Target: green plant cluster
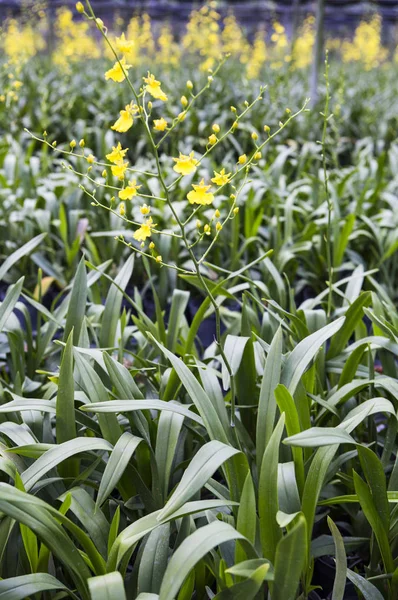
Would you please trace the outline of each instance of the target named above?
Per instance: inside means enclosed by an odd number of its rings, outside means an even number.
[[[103,156],[116,141],[108,125],[130,99],[125,91],[102,85],[103,63],[99,61],[63,75],[38,58],[25,67],[19,100],[0,112],[0,284],[0,597],[9,600],[26,598],[100,600],[244,599],[307,600],[356,598],[393,600],[398,597],[398,441],[397,437],[398,357],[398,204],[397,79],[393,66],[363,74],[357,65],[330,68],[331,120],[321,116],[322,105],[300,115],[266,148],[239,197],[239,214],[223,228],[222,242],[214,245],[198,275],[181,275],[135,255],[114,237],[132,235],[115,214],[93,205],[78,183],[89,186],[86,161],[77,155],[67,158],[32,139],[24,128],[68,151],[71,138],[82,139],[96,156]],[[268,88],[247,122],[199,167],[207,179],[221,162],[228,168],[244,152],[252,131],[275,130],[287,106],[294,112],[302,106],[307,86],[306,72],[269,73]],[[167,157],[194,146],[205,149],[212,121],[224,126],[230,116],[228,109],[254,97],[254,84],[239,80],[236,65],[226,65],[159,157],[167,178]],[[156,169],[139,123],[129,134],[129,160],[145,172]],[[190,268],[190,258],[180,240],[171,237],[156,240],[164,261]],[[178,99],[193,71],[183,67],[161,78],[165,89],[178,91],[169,101],[178,113]],[[214,307],[205,292],[203,280],[218,304],[227,369],[214,340]],[[165,229],[171,218],[160,201],[152,206],[153,218]],[[183,182],[172,199],[176,210],[187,201]],[[136,179],[159,197],[157,179]]]

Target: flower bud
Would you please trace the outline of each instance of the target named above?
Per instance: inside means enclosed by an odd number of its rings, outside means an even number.
[[[210,135],[208,139],[208,143],[212,145],[216,144],[218,140],[215,134],[211,134],[213,135]]]
[[[264,125],[264,127],[263,128],[265,133],[269,133],[270,131],[270,127],[268,125]]]
[[[236,215],[239,213],[239,207],[235,207],[233,210],[233,214]]]
[[[191,80],[188,80],[186,83],[186,87],[190,90],[194,89],[193,88],[193,84]]]
[[[255,153],[254,158],[257,161],[261,159],[262,155],[260,151],[259,151]]]
[[[156,247],[155,246],[154,242],[151,242],[149,245],[149,249],[152,250]]]
[[[107,172],[105,168],[102,173],[102,177],[105,178],[107,177]]]
[[[152,102],[150,100],[148,103],[148,110],[151,111],[153,106]]]
[[[241,164],[242,165],[246,163],[247,159],[247,158],[246,154],[242,154],[244,155],[240,155],[238,159],[239,164]]]
[[[86,147],[85,146],[85,142],[84,139],[81,139],[79,142],[79,146],[82,148]]]
[[[84,13],[84,7],[82,3],[83,2],[77,2],[76,4],[76,8],[77,12],[82,13]]]
[[[251,135],[251,137],[255,142],[258,138],[258,135],[254,130]]]
[[[216,123],[215,122],[212,126],[212,131],[217,134],[218,133],[220,132],[220,126]]]
[[[123,203],[121,203],[119,207],[119,214],[122,216],[124,216],[126,212],[125,208],[125,204]]]
[[[216,224],[216,230],[219,231],[222,229],[222,224],[218,221]]]
[[[161,255],[158,255],[156,258],[156,262],[158,263],[162,263],[162,259],[163,260]]]
[[[70,148],[73,150],[76,146],[77,145],[75,140],[73,139],[70,143]]]
[[[148,215],[150,212],[150,207],[148,207],[145,203],[144,205],[140,207],[140,211],[142,215]]]
[[[93,164],[95,162],[95,158],[93,154],[89,154],[86,158],[86,159],[89,164]]]
[[[182,95],[180,99],[181,103],[184,108],[188,105],[188,101],[186,97],[186,96]]]

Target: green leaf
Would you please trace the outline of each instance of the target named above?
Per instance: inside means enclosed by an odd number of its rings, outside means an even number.
[[[0,306],[0,332],[3,331],[4,326],[7,322],[7,321],[15,306],[21,293],[22,288],[24,280],[24,277],[22,277],[13,285],[8,288],[6,295],[3,301]]]
[[[234,376],[238,372],[246,345],[250,338],[249,337],[245,337],[233,335],[227,335],[225,342],[224,351]],[[223,363],[222,370],[223,389],[228,390],[230,384],[229,381],[230,377],[226,367]]]
[[[60,368],[56,405],[56,439],[58,444],[71,440],[76,438],[76,427],[74,397],[75,393],[73,371],[74,367],[73,356],[73,339],[72,341],[73,332],[71,331],[68,338],[63,353]],[[65,462],[65,465],[60,465],[60,473],[65,477],[77,477],[79,470],[79,462],[76,460]]]
[[[369,523],[376,537],[385,568],[387,572],[391,573],[395,570],[394,563],[387,533],[382,520],[375,505],[372,495],[368,486],[354,470],[353,472],[353,476],[355,491],[359,500],[360,504],[365,516]]]
[[[109,555],[111,548],[115,541],[118,535],[120,522],[120,505],[118,505],[115,511],[115,513],[112,520],[109,532],[108,543],[108,555]]]
[[[190,572],[199,561],[209,552],[217,546],[230,540],[237,539],[243,539],[243,536],[228,524],[219,521],[215,521],[203,527],[202,527],[186,538],[177,549],[172,556],[166,570],[162,583],[159,595],[159,600],[174,600],[179,589]]]
[[[82,358],[78,352],[74,352],[75,361],[81,378],[81,385],[87,396],[93,404],[98,403],[102,403],[108,401],[108,393],[98,374],[96,372],[84,358]],[[115,415],[110,415],[105,418],[102,414],[98,414],[98,422],[100,426],[103,437],[114,445],[119,438],[122,432]]]
[[[39,573],[35,574],[30,574],[17,577],[13,577],[6,579],[0,580],[0,600],[22,600],[28,597],[43,591],[47,591],[61,589],[66,591],[68,595],[77,600],[77,596],[70,591],[65,585],[52,576],[46,573]]]
[[[182,477],[180,482],[171,497],[162,510],[158,517],[159,521],[163,520],[171,515],[200,490],[215,472],[224,462],[240,451],[221,442],[214,440],[203,445],[190,462]]]
[[[256,509],[256,500],[253,482],[250,471],[247,474],[244,486],[242,492],[238,512],[236,529],[239,532],[254,545],[255,544],[257,524]],[[246,554],[240,543],[237,542],[235,553],[235,562],[241,562],[246,558]]]
[[[0,280],[2,280],[11,267],[16,263],[22,258],[28,254],[41,243],[46,236],[46,233],[42,233],[35,237],[11,254],[7,258],[3,263],[0,268]]]
[[[110,348],[117,345],[115,338],[116,337],[117,325],[119,319],[123,297],[123,294],[121,290],[125,290],[130,280],[134,266],[134,253],[132,253],[125,263],[115,279],[115,285],[111,285],[105,303],[105,308],[102,317],[102,325],[100,333],[100,346],[103,348]]]
[[[89,596],[86,583],[90,573],[84,561],[75,546],[59,523],[46,509],[43,502],[38,503],[36,498],[32,498],[27,494],[5,483],[0,483],[0,511],[30,528],[43,542],[48,548],[63,564],[70,574],[79,592],[84,600],[89,600]]]
[[[303,573],[307,558],[308,549],[307,540],[307,530],[305,517],[299,513],[296,523],[284,537],[279,542],[276,550],[274,572],[274,580],[272,584],[272,600],[295,600],[300,579]]]
[[[142,438],[132,435],[128,432],[124,432],[115,445],[112,451],[101,479],[96,502],[96,506],[102,506],[102,505],[117,485],[125,470],[133,453],[142,440]]]
[[[282,440],[285,445],[304,447],[311,447],[326,446],[343,443],[348,444],[356,444],[356,442],[344,429],[329,427],[314,427]]]
[[[364,600],[384,600],[383,596],[377,588],[370,582],[363,577],[351,570],[347,568],[347,577],[355,586],[360,591],[364,598]]]
[[[347,576],[347,559],[343,539],[338,529],[330,517],[328,515],[327,521],[334,540],[335,547],[336,567],[336,571],[332,595],[332,600],[344,600],[344,596]]]
[[[244,561],[236,564],[226,570],[226,574],[227,573],[241,577],[249,577],[261,566],[265,565],[265,564],[269,565],[266,580],[273,580],[274,570],[272,564],[267,560],[262,558],[258,559],[259,558]]]
[[[273,563],[277,546],[282,536],[281,530],[277,522],[276,517],[279,509],[278,492],[278,461],[280,444],[285,422],[285,415],[282,414],[265,450],[259,476],[258,501],[258,510],[260,522],[260,536],[263,553],[263,556]]]
[[[293,395],[302,376],[315,356],[322,346],[329,338],[334,336],[340,329],[343,325],[345,318],[341,317],[312,334],[308,336],[297,345],[286,360],[282,373],[281,382],[289,391]]]
[[[259,400],[257,419],[256,438],[257,468],[260,470],[262,458],[267,444],[272,434],[274,427],[276,408],[276,403],[274,391],[279,382],[282,362],[282,345],[283,339],[282,328],[279,327],[272,341],[269,351],[262,379]]]
[[[126,598],[122,576],[119,572],[112,572],[105,575],[94,577],[88,579],[88,584],[91,596],[91,600],[126,600]]]
[[[183,405],[176,402],[167,402],[157,399],[133,400],[121,400],[107,401],[84,405],[80,407],[80,410],[85,411],[90,411],[100,413],[121,413],[140,410],[150,410],[167,411],[181,415],[190,419],[203,426],[203,422],[201,418],[187,407],[187,405]]]
[[[388,501],[386,479],[382,463],[375,453],[369,448],[359,445],[357,447],[359,459],[371,492],[374,504],[387,535],[390,527],[390,509]]]
[[[138,592],[159,593],[163,577],[167,566],[169,550],[170,524],[166,523],[153,530],[149,535],[142,554],[138,574]]]
[[[166,346],[171,352],[175,352],[178,335],[182,323],[181,322],[187,306],[190,294],[186,291],[175,289],[172,296],[169,320],[168,325],[166,341]]]
[[[313,458],[306,479],[303,493],[302,504],[302,511],[306,520],[308,535],[308,548],[310,544],[315,515],[316,508],[328,468],[337,450],[338,445],[333,445],[318,449]]]
[[[264,563],[251,573],[250,577],[244,581],[236,584],[229,588],[224,589],[215,596],[215,600],[254,600],[261,588],[265,580],[268,579],[268,573],[270,568],[270,564]]]
[[[83,320],[85,315],[87,299],[87,276],[85,266],[84,258],[82,258],[78,266],[74,280],[69,302],[63,340],[67,340],[72,330],[73,330],[73,344],[78,346]]]
[[[167,497],[171,471],[179,437],[183,423],[184,417],[181,415],[167,411],[162,411],[159,420],[156,441],[155,457],[159,475],[159,485],[166,500]]]
[[[54,447],[47,451],[22,473],[21,478],[26,490],[29,491],[35,483],[37,483],[43,476],[60,463],[66,459],[79,453],[94,450],[103,450],[108,452],[112,450],[112,445],[104,439],[98,438],[76,438],[76,439],[65,442]]]
[[[75,487],[59,497],[59,500],[67,504],[64,511],[65,514],[69,510],[74,514],[87,531],[97,550],[105,560],[107,556],[107,544],[109,532],[109,524],[105,516],[101,510],[98,510],[90,494],[82,487]]]
[[[361,294],[349,308],[346,313],[344,323],[339,332],[333,335],[327,355],[328,360],[337,356],[344,349],[357,325],[362,320],[363,314],[363,308],[371,303],[371,292],[365,292]]]
[[[212,439],[227,443],[230,441],[230,432],[224,430],[222,423],[210,399],[190,370],[181,360],[163,346],[150,334],[147,334],[171,363],[182,383],[186,389],[192,401],[197,408],[199,413],[202,418],[209,435]]]
[[[137,542],[154,529],[164,523],[160,523],[158,517],[161,511],[158,510],[139,519],[127,527],[120,533],[111,549],[109,554],[108,565],[109,570],[117,568],[124,556],[132,550]],[[175,520],[187,515],[208,510],[219,508],[223,506],[231,506],[237,503],[226,500],[206,500],[204,501],[195,501],[187,503],[169,517],[164,520],[164,522]]]
[[[286,423],[286,428],[288,436],[298,435],[300,432],[300,424],[299,417],[293,398],[285,386],[279,384],[275,389],[275,398],[281,413],[285,413]],[[293,447],[292,451],[295,468],[296,481],[301,495],[303,490],[305,477],[304,470],[304,462],[302,448]]]

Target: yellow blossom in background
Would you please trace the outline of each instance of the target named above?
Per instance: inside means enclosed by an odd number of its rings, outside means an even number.
[[[191,204],[208,205],[212,203],[214,199],[214,195],[207,191],[212,187],[209,185],[205,185],[203,178],[199,185],[192,184],[193,190],[188,193],[187,198]]]
[[[116,62],[112,68],[105,73],[105,79],[107,80],[111,79],[115,82],[122,83],[125,79],[125,73],[132,67],[126,63],[126,59],[124,56],[120,61]]]
[[[125,162],[121,161],[115,165],[111,167],[112,174],[116,177],[120,179],[123,179],[128,166],[128,162]]]
[[[225,173],[225,168],[224,168],[219,172],[214,171],[214,177],[210,180],[214,183],[219,186],[220,186],[224,185],[228,183],[230,179],[231,173]]]
[[[153,121],[154,127],[155,130],[163,132],[167,127],[168,125],[167,121],[162,117],[163,118],[157,119],[156,119]]]
[[[194,153],[193,151],[188,155],[184,155],[180,152],[179,158],[173,158],[173,161],[177,164],[173,168],[175,172],[185,176],[190,174],[196,171],[196,166],[198,165],[199,161],[194,158]]]
[[[145,90],[155,98],[163,101],[167,101],[168,99],[167,95],[162,91],[160,82],[156,80],[154,75],[148,72],[148,76],[143,78],[144,82],[146,83]]]
[[[125,106],[125,109],[120,111],[120,116],[111,128],[116,131],[122,133],[126,132],[133,126],[134,120],[135,115],[139,110],[138,106],[132,103]]]
[[[123,200],[130,200],[135,196],[136,196],[138,192],[137,192],[141,185],[136,185],[136,180],[130,180],[125,188],[119,191],[119,198]]]
[[[70,70],[71,64],[82,60],[95,59],[101,57],[101,48],[91,33],[90,23],[84,20],[78,21],[74,21],[72,11],[65,7],[58,9],[55,25],[55,29],[57,41],[57,50],[53,56],[54,63],[66,70]]]
[[[246,72],[249,79],[253,79],[259,77],[261,71],[268,57],[266,42],[266,31],[262,28],[256,33],[253,45],[249,60],[247,64]]]
[[[152,217],[149,217],[140,227],[134,234],[134,239],[141,242],[145,241],[148,237],[151,237],[152,233],[151,229],[157,226],[153,222]]]
[[[112,152],[111,153],[106,155],[106,157],[109,162],[116,163],[123,161],[124,158],[128,150],[128,148],[123,150],[120,141],[117,146],[112,148]]]
[[[292,58],[295,67],[300,68],[304,68],[310,65],[313,59],[313,49],[315,41],[315,18],[310,15],[304,22],[294,43],[293,47]]]
[[[344,41],[341,46],[342,57],[344,62],[358,61],[362,62],[367,71],[378,66],[388,57],[388,50],[382,46],[381,37],[381,30],[382,24],[380,15],[376,15],[369,21],[362,21],[356,29],[353,41]]]

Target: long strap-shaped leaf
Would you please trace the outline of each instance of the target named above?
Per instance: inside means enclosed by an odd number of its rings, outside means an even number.
[[[295,348],[291,353],[286,361],[282,372],[281,383],[287,387],[290,393],[293,395],[302,376],[317,353],[323,344],[338,331],[343,325],[345,317],[341,317],[312,334],[303,339]]]
[[[181,507],[184,503],[194,496],[205,484],[219,467],[227,460],[240,451],[219,441],[214,440],[202,446],[191,461],[174,493],[160,513],[158,517],[159,521],[163,520],[168,517]]]
[[[199,413],[202,418],[209,435],[213,439],[228,443],[231,441],[229,431],[225,431],[220,419],[210,399],[204,390],[185,363],[162,345],[151,335],[151,334],[147,334],[171,363],[192,400],[197,408]]]
[[[105,575],[94,577],[88,579],[88,584],[91,596],[91,600],[126,600],[125,590],[122,577],[119,572],[112,572]]]
[[[28,597],[43,591],[58,590],[62,590],[68,593],[68,595],[77,600],[77,596],[56,578],[46,573],[36,573],[5,579],[0,581],[0,600],[22,600]]]
[[[79,552],[60,524],[45,508],[45,503],[32,502],[29,495],[14,488],[8,484],[0,483],[0,511],[28,527],[42,540],[47,547],[63,564],[68,570],[79,592],[84,600],[88,600],[87,578],[90,577],[90,572]]]
[[[0,306],[0,332],[2,331],[5,324],[8,318],[17,302],[21,292],[23,284],[24,276],[18,280],[16,284],[12,286],[8,289],[4,300]]]
[[[215,521],[210,524],[200,528],[183,541],[171,558],[165,573],[159,595],[160,600],[173,600],[177,595],[178,591],[186,577],[198,562],[211,550],[220,544],[235,539],[244,539],[244,537],[231,526],[225,523],[219,521]]]

